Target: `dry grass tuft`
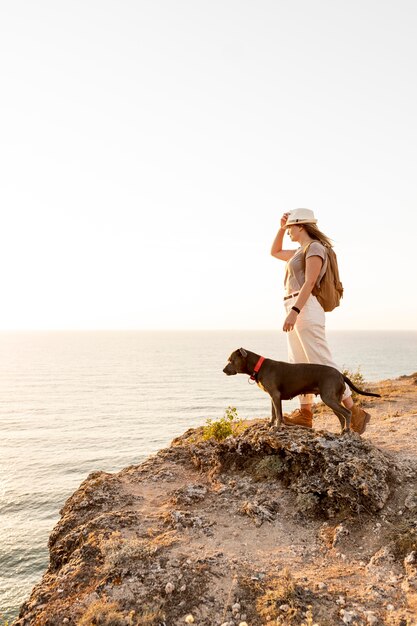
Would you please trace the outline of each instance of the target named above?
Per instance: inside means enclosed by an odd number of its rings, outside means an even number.
[[[114,532],[104,544],[102,548],[104,559],[104,570],[108,572],[119,566],[126,566],[126,562],[139,561],[145,561],[156,555],[162,548],[171,546],[176,540],[176,536],[175,532],[170,531],[165,533],[160,534],[155,537],[148,539],[133,537],[123,538],[120,532]]]
[[[143,613],[139,616],[137,616],[135,623],[134,621],[135,626],[156,626],[164,622],[164,615],[160,609],[145,609]]]
[[[106,600],[100,599],[89,606],[82,617],[77,623],[77,626],[133,626],[133,614],[125,616],[118,610],[118,606],[115,602],[110,603]]]
[[[268,623],[281,617],[282,613],[279,607],[285,604],[289,605],[289,608],[285,615],[286,619],[289,625],[292,619],[297,615],[298,611],[294,604],[296,597],[296,584],[288,568],[285,568],[279,576],[271,580],[268,585],[269,589],[262,595],[257,598],[256,607],[259,615]]]
[[[120,607],[114,602],[109,602],[105,599],[100,599],[89,606],[82,617],[77,623],[77,626],[158,626],[164,619],[163,614],[159,608],[144,607],[140,615],[132,610],[126,615],[120,611]]]

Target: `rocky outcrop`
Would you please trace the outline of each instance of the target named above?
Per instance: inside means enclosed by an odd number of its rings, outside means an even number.
[[[410,460],[399,460],[355,434],[345,436],[295,427],[271,431],[265,420],[251,425],[239,435],[220,442],[201,440],[201,429],[191,430],[142,464],[114,474],[94,472],[67,501],[49,541],[50,565],[42,580],[22,608],[16,626],[100,625],[121,626],[198,624],[203,625],[267,625],[406,624],[414,610],[412,605],[416,597],[416,468]]]
[[[332,518],[336,513],[345,512],[359,513],[364,510],[375,512],[383,508],[388,498],[393,476],[392,459],[369,443],[354,434],[338,436],[325,432],[315,433],[305,428],[287,428],[280,431],[271,430],[266,422],[249,428],[239,437],[230,437],[223,443],[201,444],[195,446],[193,452],[195,465],[206,473],[223,475],[234,470],[259,480],[276,480],[296,494],[296,510],[313,513]],[[174,445],[188,441],[186,436],[174,441]]]

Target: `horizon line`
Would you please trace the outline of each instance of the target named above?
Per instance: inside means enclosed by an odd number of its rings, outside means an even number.
[[[0,328],[0,333],[37,332],[277,332],[282,329],[276,328],[180,328],[140,328],[134,327],[130,328],[112,327],[105,328],[87,327],[78,328],[74,327],[45,328],[39,327],[33,328]],[[368,332],[372,333],[379,332],[396,332],[400,333],[407,332],[417,332],[417,328],[400,329],[396,328],[383,328],[379,329],[359,328],[342,328],[338,329],[326,329],[326,332]]]

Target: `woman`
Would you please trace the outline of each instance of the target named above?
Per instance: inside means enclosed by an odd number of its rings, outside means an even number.
[[[281,226],[274,240],[271,251],[272,256],[286,262],[284,305],[287,313],[282,330],[287,331],[289,359],[291,363],[313,363],[331,366],[339,369],[334,363],[325,337],[325,312],[312,292],[315,285],[319,285],[327,266],[327,248],[331,247],[331,241],[316,227],[317,221],[312,210],[306,209],[297,209],[284,214],[281,219]],[[350,388],[346,385],[345,392],[341,402],[352,412],[351,429],[360,434],[364,433],[371,415],[353,403]],[[300,408],[283,419],[288,424],[312,427],[312,406],[314,398],[312,394],[300,395]],[[283,250],[283,239],[286,231],[289,235],[291,240],[299,244],[299,248],[295,250]]]

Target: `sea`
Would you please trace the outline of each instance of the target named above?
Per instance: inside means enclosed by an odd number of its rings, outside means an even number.
[[[235,407],[240,418],[268,417],[270,413],[270,399],[257,386],[249,385],[247,376],[227,377],[222,371],[231,352],[240,346],[276,360],[287,360],[286,336],[278,330],[266,331],[168,331],[26,332],[0,333],[0,615],[4,620],[16,618],[20,606],[40,579],[48,564],[47,538],[59,518],[59,511],[67,499],[93,470],[115,472],[127,466],[140,463],[189,428],[204,425],[208,419],[220,419],[228,407]],[[327,334],[335,362],[343,369],[360,373],[370,382],[417,372],[417,332],[367,331],[332,331]],[[295,408],[296,400],[284,402],[284,412]]]

